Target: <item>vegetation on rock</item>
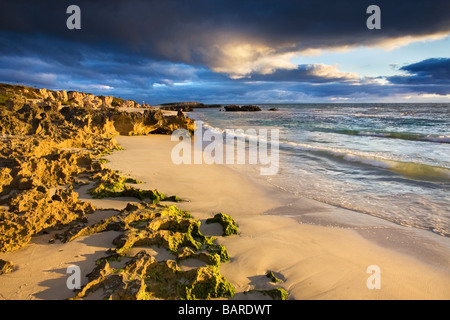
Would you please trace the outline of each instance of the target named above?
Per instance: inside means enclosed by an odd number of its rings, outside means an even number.
[[[14,268],[14,264],[12,262],[8,261],[7,261],[0,259],[0,275],[10,273]]]
[[[154,298],[175,299],[205,299],[225,297],[232,297],[235,291],[234,287],[222,277],[218,268],[220,263],[229,259],[225,248],[214,243],[214,238],[205,236],[199,231],[200,221],[192,218],[189,213],[181,210],[175,206],[163,206],[144,203],[130,204],[116,216],[103,220],[92,226],[88,226],[66,238],[66,242],[81,236],[111,230],[123,232],[113,242],[117,247],[110,251],[110,255],[101,260],[99,264],[88,277],[90,281],[73,299],[79,299],[99,290],[103,297],[109,299],[150,299]],[[158,262],[144,250],[147,247],[152,245],[163,247],[175,255],[176,259]],[[178,266],[178,262],[193,258],[197,258],[205,262],[206,266],[183,271]],[[126,253],[133,247],[143,248],[140,252],[130,259],[123,268],[114,268],[110,266],[109,262],[128,258]]]
[[[286,299],[288,296],[288,294],[285,289],[281,288],[275,288],[271,289],[265,290],[256,289],[250,290],[243,293],[247,293],[258,292],[264,295],[266,295],[270,297],[274,300],[286,300]]]
[[[272,271],[270,271],[266,274],[266,278],[267,276],[272,282],[276,283],[282,281],[276,277]]]
[[[129,183],[137,184],[141,182],[132,178],[127,178],[110,171],[102,176],[97,186],[89,190],[89,193],[92,197],[97,199],[113,197],[134,197],[142,201],[148,199],[155,204],[161,201],[167,201],[180,202],[182,200],[176,196],[167,196],[156,190],[146,190],[138,189],[126,184]]]
[[[33,236],[54,227],[65,227],[54,237],[64,242],[71,241],[79,237],[112,230],[121,234],[112,241],[115,248],[107,251],[107,256],[98,260],[98,265],[88,276],[89,281],[73,298],[82,299],[95,292],[106,299],[207,299],[234,296],[235,288],[220,274],[219,265],[231,259],[225,247],[216,243],[215,238],[203,235],[200,231],[201,222],[176,206],[162,206],[161,201],[181,202],[177,196],[167,196],[156,190],[142,190],[130,185],[141,181],[122,176],[104,166],[101,157],[121,148],[114,139],[117,134],[130,135],[156,133],[167,134],[181,128],[191,131],[195,130],[195,121],[183,116],[164,116],[161,111],[124,99],[63,90],[56,91],[4,84],[0,84],[0,204],[0,253],[14,251],[26,245]],[[116,215],[89,226],[86,216],[95,212],[96,208],[89,203],[80,201],[73,187],[93,182],[93,187],[89,192],[94,198],[115,197],[134,197],[142,202],[130,203]],[[218,222],[222,225],[225,235],[238,234],[236,223],[230,216],[220,213],[206,223]],[[175,256],[173,260],[158,261],[144,249],[153,245],[164,248]],[[177,263],[188,259],[197,259],[204,262],[204,266],[182,271]],[[15,267],[12,262],[0,260],[0,274],[10,272]],[[146,107],[143,113],[122,111],[118,108],[127,109]],[[132,248],[143,248],[133,257],[129,256]],[[284,297],[282,291],[269,293],[275,297]]]
[[[206,222],[207,224],[216,222],[220,224],[223,228],[223,235],[226,236],[232,235],[234,234],[238,234],[237,224],[233,218],[223,213],[218,213],[212,218],[207,219]]]

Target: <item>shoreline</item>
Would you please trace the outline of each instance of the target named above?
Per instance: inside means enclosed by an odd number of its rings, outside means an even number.
[[[218,238],[217,243],[227,247],[231,260],[220,265],[221,274],[237,289],[233,299],[263,299],[262,295],[246,295],[242,292],[254,289],[264,290],[274,288],[265,275],[270,269],[283,281],[275,286],[285,288],[290,299],[449,299],[450,271],[448,254],[450,246],[447,238],[426,234],[426,231],[403,227],[377,218],[307,199],[296,198],[283,192],[255,177],[226,166],[218,165],[174,165],[170,160],[170,151],[174,143],[167,134],[145,136],[119,136],[114,139],[125,149],[103,157],[108,160],[107,167],[144,182],[136,187],[143,189],[156,189],[166,194],[175,194],[189,202],[176,203],[178,207],[191,213],[193,217],[201,221],[201,232],[206,235],[219,235],[220,231],[215,224],[210,225],[203,223],[217,212],[223,212],[233,217],[238,224],[240,235]],[[111,246],[111,241],[118,235],[115,230],[77,238],[73,242],[48,244],[52,234],[35,235],[28,245],[17,251],[0,254],[0,258],[14,261],[19,267],[11,273],[1,276],[0,299],[67,299],[73,297],[73,292],[66,287],[66,268],[72,264],[80,265],[84,276],[95,267],[95,263]],[[94,199],[85,192],[88,188],[83,187],[78,190],[80,200],[94,204],[100,210],[88,217],[90,225],[115,214],[130,202],[137,202],[135,198]],[[369,290],[366,286],[368,265],[380,265],[382,286],[380,290]],[[88,283],[83,275],[82,285]],[[410,246],[405,248],[405,240]]]
[[[294,198],[255,177],[251,177],[233,168],[219,165],[173,165],[170,160],[171,141],[169,136],[117,137],[118,142],[129,154],[129,160],[117,153],[107,156],[108,166],[145,182],[142,188],[158,188],[162,193],[176,194],[191,201],[177,204],[181,209],[189,211],[197,219],[206,219],[218,212],[224,212],[234,217],[242,233],[238,236],[218,239],[229,250],[231,261],[221,266],[222,275],[235,285],[238,293],[264,284],[264,274],[269,270],[281,273],[287,280],[281,284],[288,292],[291,299],[449,299],[450,271],[449,257],[450,239],[422,230],[404,227],[378,218],[306,199]],[[370,290],[366,288],[367,267],[374,264],[380,266],[384,285],[382,290]],[[311,278],[322,289],[313,290],[306,285],[304,281]],[[315,277],[317,267],[323,268],[323,275]],[[334,287],[334,279],[346,279]],[[337,270],[328,270],[328,266],[335,266],[339,262]],[[289,263],[287,258],[298,259],[297,263]],[[327,258],[322,257],[321,251],[330,253]],[[145,151],[151,150],[149,156],[146,160]],[[349,263],[352,271],[346,269]],[[301,265],[307,266],[303,272]],[[127,165],[132,159],[136,162]],[[325,266],[319,266],[325,261]]]

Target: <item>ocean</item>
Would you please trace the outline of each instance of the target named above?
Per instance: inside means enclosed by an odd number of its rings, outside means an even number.
[[[221,132],[225,129],[279,129],[280,152],[280,168],[278,174],[264,177],[269,183],[296,196],[308,198],[378,217],[404,226],[425,229],[444,236],[450,236],[450,104],[390,104],[366,103],[362,104],[261,104],[261,112],[222,112],[215,108],[196,110],[188,114],[192,118],[203,121],[206,127],[213,127]],[[259,172],[251,166],[243,166],[244,170],[254,170],[253,175]],[[279,111],[267,111],[276,107]]]

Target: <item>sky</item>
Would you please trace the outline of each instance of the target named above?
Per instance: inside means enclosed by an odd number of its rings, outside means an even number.
[[[74,90],[101,95],[111,95],[151,104],[182,101],[196,101],[206,103],[410,102],[450,102],[450,0],[424,1],[397,1],[265,0],[144,0],[110,1],[65,0],[43,1],[2,0],[0,15],[0,82],[23,84],[40,88]],[[379,6],[381,29],[368,29],[366,23],[372,14],[366,10],[372,3]],[[66,8],[74,4],[80,8],[80,29],[68,29],[66,23],[72,14]]]

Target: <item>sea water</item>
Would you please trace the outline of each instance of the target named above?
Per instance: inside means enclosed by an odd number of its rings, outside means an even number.
[[[195,110],[190,116],[217,130],[232,129],[278,129],[280,144],[280,169],[276,175],[265,177],[272,184],[295,195],[312,199],[375,216],[406,226],[426,229],[445,236],[450,236],[450,104],[373,104],[281,104],[259,105],[262,111],[256,112],[223,112],[216,108]],[[268,111],[276,107],[279,111]]]

